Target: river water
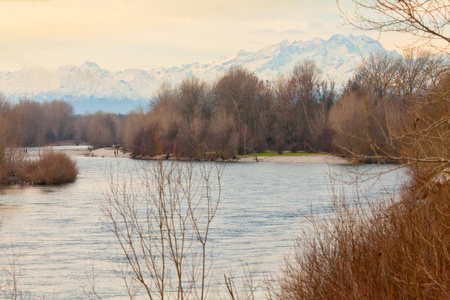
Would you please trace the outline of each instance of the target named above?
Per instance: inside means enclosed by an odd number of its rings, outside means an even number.
[[[75,158],[79,168],[79,176],[75,183],[60,186],[40,187],[17,187],[0,190],[0,210],[2,225],[0,233],[0,266],[8,267],[13,259],[18,265],[17,269],[19,289],[31,298],[62,299],[84,299],[88,296],[82,291],[89,286],[88,280],[94,273],[96,290],[104,299],[120,299],[126,296],[123,282],[115,272],[120,254],[115,238],[107,228],[102,210],[105,200],[104,192],[108,187],[106,175],[111,166],[120,172],[136,170],[149,162],[118,158],[80,157]],[[344,190],[347,198],[364,197],[376,201],[387,194],[394,194],[405,179],[405,171],[396,170],[366,181],[369,177],[352,174],[356,167],[349,165],[261,163],[227,163],[222,179],[222,199],[210,235],[213,251],[213,278],[210,284],[215,287],[223,280],[223,274],[232,271],[237,279],[243,277],[242,264],[245,263],[256,278],[261,274],[279,271],[286,256],[290,254],[300,231],[308,226],[305,216],[329,213],[333,208],[331,201],[333,188],[339,193]],[[359,166],[358,174],[369,171],[373,173],[389,171],[390,166]],[[217,299],[217,288],[211,288],[209,299]],[[353,182],[356,178],[359,183],[357,188]]]

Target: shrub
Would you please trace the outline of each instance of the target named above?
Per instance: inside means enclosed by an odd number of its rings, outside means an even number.
[[[370,209],[364,209],[360,206],[356,208],[342,202],[335,207],[339,211],[335,217],[324,223],[315,220],[313,236],[306,235],[298,244],[294,259],[287,263],[278,286],[273,290],[277,299],[448,299],[450,295],[450,230],[450,182],[443,183],[430,181],[428,186],[420,185],[420,194],[413,193],[418,188],[408,187],[405,191],[400,202],[374,206]]]
[[[46,153],[37,160],[29,160],[25,162],[19,172],[19,176],[24,183],[37,184],[58,184],[74,182],[78,174],[78,169],[74,161],[64,153],[52,152]]]
[[[24,159],[24,154],[22,151],[18,151],[14,149],[6,149],[0,146],[0,185],[8,185],[17,184],[21,181],[18,177],[18,168],[23,165]]]

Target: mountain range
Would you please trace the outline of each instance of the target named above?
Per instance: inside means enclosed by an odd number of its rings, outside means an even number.
[[[334,79],[338,88],[352,76],[356,67],[360,64],[363,57],[367,57],[370,53],[386,51],[380,43],[366,36],[346,36],[337,34],[326,40],[316,38],[309,41],[298,41],[290,42],[286,40],[253,52],[241,50],[231,55],[222,57],[212,61],[203,63],[198,62],[169,68],[154,68],[149,70],[137,69],[127,69],[116,73],[102,68],[92,62],[87,62],[79,66],[71,65],[62,66],[55,73],[36,67],[30,67],[14,72],[0,72],[0,91],[6,99],[14,102],[24,98],[40,101],[51,101],[55,99],[65,100],[73,104],[76,113],[94,112],[100,110],[119,113],[125,113],[140,106],[146,107],[151,100],[159,86],[164,82],[175,84],[179,83],[184,77],[195,76],[212,83],[232,66],[242,66],[264,80],[275,80],[278,76],[287,75],[292,71],[296,63],[305,59],[312,59],[321,70],[324,78]]]

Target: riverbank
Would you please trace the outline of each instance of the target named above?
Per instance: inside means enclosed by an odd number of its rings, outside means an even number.
[[[91,146],[85,145],[81,146],[69,145],[54,145],[56,146],[51,146],[40,148],[29,148],[26,153],[27,156],[35,156],[40,155],[41,152],[45,152],[46,150],[50,150],[63,153],[71,157],[79,156],[88,157],[110,157],[127,158],[131,158],[130,153],[115,149],[116,148],[101,148],[93,150]]]
[[[126,152],[112,148],[99,148],[88,152],[84,154],[84,156],[101,157],[108,157],[127,158],[131,158],[130,152]]]
[[[240,162],[260,162],[281,163],[300,163],[323,164],[349,164],[350,162],[346,159],[341,157],[328,154],[307,154],[309,155],[295,156],[258,156],[257,159],[253,156],[244,157],[237,160]]]
[[[306,154],[304,155],[297,155],[293,156],[287,155],[280,155],[268,156],[258,155],[256,160],[255,156],[240,157],[236,160],[232,160],[232,162],[258,162],[281,163],[299,163],[322,164],[349,164],[350,161],[342,157],[329,154]],[[118,158],[131,158],[131,153],[111,148],[102,148],[91,150],[87,147],[83,149],[76,150],[72,149],[68,149],[56,150],[61,151],[70,156],[100,157],[111,158],[115,157]]]
[[[295,156],[258,156],[256,161],[254,156],[241,157],[232,161],[239,162],[258,162],[281,163],[300,163],[323,164],[349,164],[350,162],[346,159],[341,157],[328,154],[307,154],[309,155]],[[130,153],[117,150],[110,148],[100,148],[98,149],[84,152],[82,155],[86,156],[99,157],[104,157],[131,158]]]

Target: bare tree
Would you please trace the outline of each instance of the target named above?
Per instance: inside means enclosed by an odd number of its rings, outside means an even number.
[[[391,92],[398,71],[398,67],[400,58],[396,57],[390,53],[379,52],[370,54],[368,58],[363,60],[363,61],[356,70],[356,76],[360,81],[364,92],[371,98],[370,100],[375,104],[383,98],[387,96],[389,92]]]
[[[267,121],[265,113],[267,112],[269,104],[266,90],[263,82],[260,81],[256,75],[241,67],[234,67],[229,70],[215,85],[212,92],[215,97],[216,105],[218,110],[223,109],[228,115],[233,116],[237,126],[241,129],[239,133],[240,137],[239,150],[240,154],[247,155],[247,146],[249,138],[256,133],[262,132],[265,125],[267,129],[267,124],[263,123]]]
[[[450,45],[450,33],[449,29],[450,17],[450,4],[448,0],[351,0],[354,6],[351,11],[344,10],[342,0],[337,0],[338,6],[345,20],[350,24],[359,29],[383,32],[399,32],[409,34],[413,36],[415,42],[428,45],[444,51],[449,49]]]
[[[13,300],[24,299],[30,298],[27,292],[22,291],[20,280],[21,272],[21,268],[15,256],[13,254],[12,256],[6,255],[8,263],[5,267],[0,267],[0,294],[2,299],[9,299]]]
[[[328,85],[327,82],[321,79],[320,72],[316,65],[313,61],[307,59],[300,62],[295,66],[290,76],[286,78],[279,78],[275,87],[275,96],[274,105],[276,117],[276,121],[274,125],[278,141],[277,150],[282,151],[287,145],[293,153],[298,150],[324,150],[328,143],[324,140],[330,140],[330,137],[326,137],[328,112],[334,101],[334,84]]]
[[[148,299],[193,299],[203,299],[207,297],[210,277],[211,249],[208,242],[211,225],[219,206],[221,191],[220,180],[225,166],[209,163],[185,163],[173,161],[164,162],[159,160],[144,163],[138,185],[130,172],[124,181],[115,173],[111,173],[109,190],[106,195],[105,215],[108,223],[118,242],[126,262],[122,274],[130,299],[135,296],[138,288],[142,288]]]
[[[178,104],[176,108],[180,111],[181,115],[190,123],[194,118],[201,119],[209,119],[211,115],[212,111],[211,103],[208,96],[209,89],[206,83],[202,81],[195,77],[191,77],[184,79],[180,85],[178,93]]]
[[[100,111],[93,115],[89,117],[89,124],[86,129],[87,139],[94,147],[101,147],[110,146],[115,143],[122,143],[123,130],[124,118],[116,114],[104,113]]]
[[[143,109],[138,109],[140,110],[133,111],[128,114],[127,115],[124,122],[123,137],[124,146],[128,149],[132,149],[134,141],[136,134],[144,125],[148,123],[148,115],[144,113]]]
[[[396,86],[398,95],[403,98],[404,103],[408,102],[408,98],[414,97],[415,98],[423,96],[423,92],[437,86],[439,81],[440,76],[445,70],[446,65],[442,57],[433,54],[429,52],[417,49],[408,49],[403,53],[404,59],[397,60],[398,70],[395,72],[396,76],[394,84]]]
[[[46,139],[52,141],[69,139],[73,138],[74,129],[73,126],[74,121],[73,118],[73,114],[74,114],[72,105],[70,103],[60,100],[56,100],[51,102],[47,102],[42,105],[43,110],[46,124]]]
[[[388,158],[408,163],[434,165],[433,169],[438,171],[447,166],[450,160],[450,152],[448,147],[443,145],[449,145],[449,110],[448,82],[449,78],[448,53],[450,42],[449,26],[450,22],[450,3],[446,0],[419,1],[411,0],[351,0],[355,8],[350,12],[346,12],[337,0],[338,5],[347,23],[360,29],[369,30],[406,33],[413,36],[416,43],[427,44],[434,47],[444,55],[444,61],[438,61],[427,54],[411,51],[407,53],[405,59],[397,63],[395,67],[395,76],[387,86],[393,93],[390,98],[397,97],[396,102],[401,102],[401,115],[396,117],[397,121],[395,125],[391,121],[386,122],[385,130],[381,131],[385,141],[390,147],[389,151],[382,145],[367,135],[366,140],[377,158]],[[393,105],[385,105],[385,116],[392,115]]]
[[[384,56],[375,55],[370,57],[369,62],[360,67],[355,80],[360,81],[359,87],[355,90],[347,90],[332,111],[331,120],[336,131],[335,141],[338,146],[353,157],[364,160],[387,160],[400,162],[408,164],[425,163],[432,163],[437,164],[436,171],[444,167],[450,161],[450,152],[448,147],[443,145],[449,145],[449,115],[448,74],[440,71],[438,76],[435,71],[443,69],[440,59],[429,55],[415,57],[410,54],[406,59],[391,59],[390,63],[386,62]],[[392,66],[385,69],[381,66]]]

